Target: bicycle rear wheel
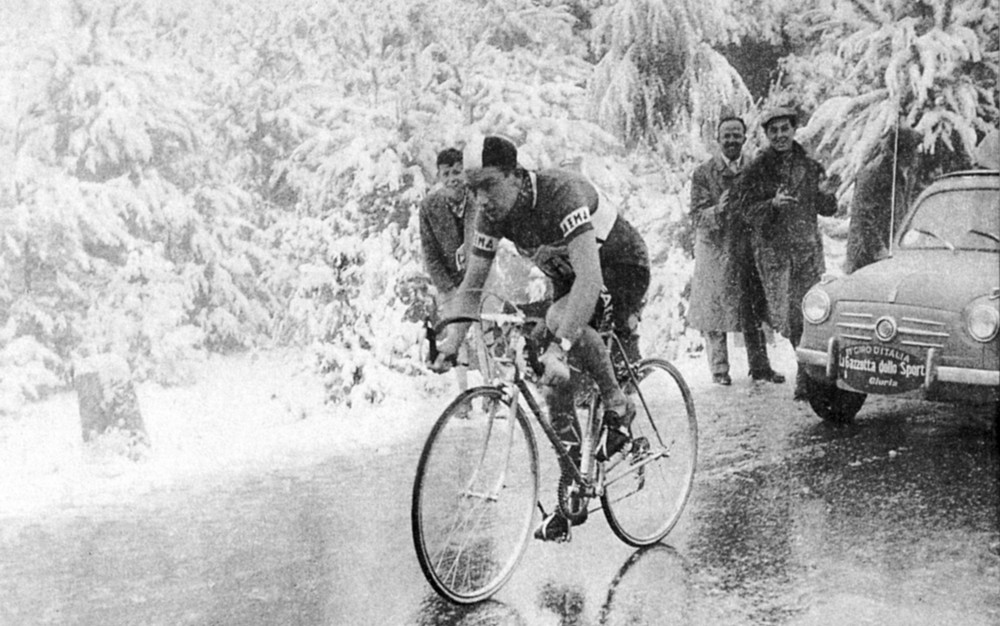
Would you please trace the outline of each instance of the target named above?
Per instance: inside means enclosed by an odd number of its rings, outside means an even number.
[[[681,375],[674,366],[665,360],[649,359],[640,362],[636,368],[638,388],[630,382],[623,389],[636,403],[636,415],[631,426],[633,440],[632,453],[611,469],[606,477],[602,503],[604,513],[613,532],[625,543],[638,547],[652,544],[666,536],[679,519],[691,490],[696,465],[697,449],[697,425],[691,393]]]
[[[511,397],[498,387],[478,387],[465,391],[447,407],[432,429],[420,457],[413,489],[411,519],[413,539],[419,563],[429,583],[442,596],[456,603],[469,604],[486,599],[498,590],[512,574],[529,540],[538,493],[538,465],[537,446],[530,426],[519,407],[511,412]]]

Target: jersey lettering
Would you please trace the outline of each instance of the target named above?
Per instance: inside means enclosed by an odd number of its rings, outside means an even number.
[[[473,246],[475,250],[489,254],[495,254],[498,240],[497,238],[486,235],[480,232],[476,232],[473,241]]]
[[[584,206],[577,209],[565,217],[559,224],[563,238],[567,237],[580,226],[589,222],[591,217],[589,207]]]

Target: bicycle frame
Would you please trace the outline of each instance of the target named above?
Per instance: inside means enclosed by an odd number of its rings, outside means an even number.
[[[650,424],[657,437],[661,451],[630,467],[629,471],[623,473],[607,483],[603,482],[604,476],[616,463],[606,464],[592,479],[594,456],[594,434],[600,431],[601,424],[592,405],[587,412],[586,424],[581,424],[581,454],[580,467],[573,463],[569,453],[551,424],[551,420],[535,396],[525,372],[530,365],[525,361],[524,354],[527,343],[523,329],[519,327],[514,359],[499,359],[513,365],[514,371],[511,379],[490,382],[486,385],[497,387],[510,397],[510,413],[507,417],[506,450],[505,454],[508,461],[514,432],[514,417],[519,406],[538,424],[560,459],[576,481],[583,487],[583,494],[589,498],[601,496],[605,487],[641,470],[644,466],[666,456],[665,445],[654,423]],[[609,350],[617,350],[624,362],[629,379],[636,391],[645,412],[650,410],[639,389],[639,380],[634,365],[627,357],[620,340],[612,331],[602,331],[601,336]],[[436,337],[445,326],[458,323],[478,323],[491,318],[500,320],[511,316],[483,314],[479,316],[459,316],[442,320],[434,329],[427,325],[427,337],[430,344],[429,356],[435,361],[437,353]],[[490,494],[473,494],[469,488],[467,494],[494,500],[502,487],[506,476],[506,464]],[[492,435],[496,418],[491,415],[487,435],[487,442]],[[475,483],[478,473],[477,469],[470,481],[470,486]],[[518,323],[523,324],[524,320],[519,318]]]
[[[697,431],[691,394],[677,369],[666,360],[655,358],[629,361],[628,340],[599,328],[600,339],[611,352],[615,375],[628,399],[630,417],[633,407],[639,410],[630,424],[630,443],[608,459],[597,456],[598,434],[603,433],[604,409],[596,382],[571,364],[572,380],[558,390],[560,397],[547,396],[536,375],[543,374],[538,352],[544,326],[533,324],[546,315],[542,309],[511,307],[505,302],[501,313],[490,314],[481,307],[477,315],[443,320],[436,328],[427,323],[428,352],[436,371],[444,370],[436,342],[438,330],[455,323],[476,323],[480,335],[489,339],[483,384],[462,390],[434,423],[421,454],[414,481],[411,523],[417,559],[428,582],[441,596],[461,605],[485,600],[508,581],[529,542],[538,509],[547,516],[540,499],[539,427],[556,453],[558,480],[556,510],[570,527],[584,523],[594,510],[602,510],[613,533],[626,544],[644,547],[662,539],[677,522],[690,492],[696,459]],[[452,362],[459,335],[449,334],[447,355]],[[568,527],[562,536],[548,536],[543,525],[543,539],[569,539]],[[574,429],[561,418],[572,416]],[[673,407],[678,392],[682,406]]]

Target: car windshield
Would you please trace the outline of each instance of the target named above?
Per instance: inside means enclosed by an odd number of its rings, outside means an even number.
[[[947,191],[927,196],[915,210],[900,239],[900,249],[924,249],[975,250],[1000,251],[1000,196],[995,189],[974,188]]]

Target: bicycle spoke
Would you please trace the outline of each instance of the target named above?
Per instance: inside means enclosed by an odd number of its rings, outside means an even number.
[[[530,525],[537,494],[537,461],[533,436],[524,416],[515,411],[508,413],[510,397],[496,387],[478,387],[463,393],[445,412],[435,425],[422,453],[414,485],[412,519],[414,542],[421,567],[432,586],[442,595],[456,602],[467,603],[484,599],[493,593],[509,578],[530,536]]]
[[[632,422],[633,448],[615,467],[609,468],[602,497],[605,514],[612,529],[625,542],[636,546],[647,545],[659,540],[669,532],[679,518],[691,488],[696,460],[697,430],[690,393],[676,369],[666,361],[648,360],[636,367],[637,378],[628,392],[638,397],[636,419]]]

